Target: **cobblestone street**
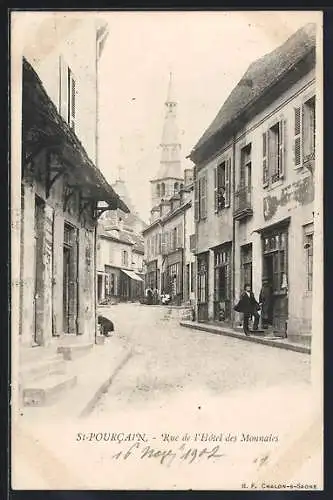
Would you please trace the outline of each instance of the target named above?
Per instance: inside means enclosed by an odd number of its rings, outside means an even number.
[[[291,387],[308,387],[310,380],[310,356],[251,343],[236,339],[183,328],[178,323],[174,310],[161,306],[144,306],[136,304],[119,304],[102,311],[115,322],[115,334],[126,340],[133,347],[133,355],[116,377],[107,394],[105,394],[95,409],[94,414],[102,415],[111,412],[153,407],[160,408],[170,404],[173,399],[197,393],[201,398],[197,405],[201,407],[212,397],[226,396],[245,391],[249,394],[254,391],[278,389],[282,394],[286,394]]]

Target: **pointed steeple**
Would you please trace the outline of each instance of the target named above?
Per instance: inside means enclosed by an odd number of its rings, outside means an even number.
[[[173,79],[173,75],[171,71],[169,74],[169,82],[168,89],[166,105],[168,103],[176,103],[176,100],[173,93],[174,92]]]
[[[180,156],[181,146],[178,135],[177,118],[177,102],[175,98],[174,91],[173,76],[171,72],[170,72],[167,96],[167,99],[165,103],[166,111],[162,135],[161,145],[161,153],[160,168],[157,175],[157,179],[170,178],[182,179]]]

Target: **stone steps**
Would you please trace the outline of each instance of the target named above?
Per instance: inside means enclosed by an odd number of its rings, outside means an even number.
[[[294,343],[302,345],[311,346],[312,333],[304,333],[302,334],[288,334],[288,340],[289,340]]]
[[[27,383],[23,389],[23,402],[24,406],[48,406],[55,402],[62,393],[66,390],[68,390],[75,386],[77,382],[77,375],[55,374],[44,378],[40,378]]]
[[[34,362],[24,363],[21,370],[21,376],[23,381],[35,379],[39,377],[47,377],[54,374],[58,374],[65,373],[66,369],[66,362],[63,358],[58,355],[55,355],[52,357],[44,359],[40,359]]]
[[[87,354],[91,351],[94,345],[94,343],[71,343],[73,344],[68,343],[68,344],[64,343],[64,344],[58,346],[57,351],[57,353],[61,353],[62,354],[64,359],[67,360],[72,360],[77,359],[77,358]]]

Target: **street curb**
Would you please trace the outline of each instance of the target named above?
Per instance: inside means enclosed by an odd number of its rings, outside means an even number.
[[[251,336],[247,336],[239,334],[233,331],[212,326],[206,325],[199,325],[195,323],[183,321],[179,321],[180,326],[210,333],[215,334],[227,336],[235,338],[246,341],[279,348],[296,352],[307,354],[311,354],[311,348],[306,346],[295,344],[288,343],[282,340],[271,340],[263,338]]]
[[[112,383],[114,379],[118,373],[120,371],[133,355],[133,351],[130,350],[115,369],[112,373],[100,386],[86,405],[79,415],[79,418],[87,417],[94,409],[101,397],[108,389]]]

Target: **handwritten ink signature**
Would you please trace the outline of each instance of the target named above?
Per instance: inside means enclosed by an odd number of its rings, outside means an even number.
[[[209,460],[222,458],[226,455],[220,452],[220,448],[219,444],[210,449],[206,447],[199,449],[201,448],[188,447],[185,443],[175,449],[171,448],[163,449],[154,448],[149,445],[142,446],[142,444],[137,442],[131,446],[125,451],[120,451],[112,456],[113,459],[118,460],[126,460],[130,457],[138,458],[142,460],[147,459],[155,459],[162,465],[170,466],[175,460],[177,460],[191,464],[195,461],[199,461],[203,459]]]

